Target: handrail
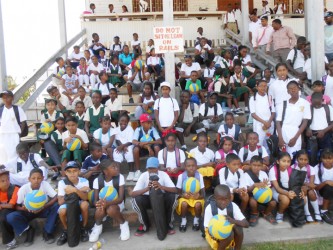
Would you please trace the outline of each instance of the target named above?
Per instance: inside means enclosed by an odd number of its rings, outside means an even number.
[[[37,80],[41,78],[44,74],[54,63],[56,58],[66,53],[68,49],[72,47],[78,40],[86,34],[86,30],[84,29],[80,32],[74,37],[64,46],[60,49],[52,56],[51,56],[49,60],[34,73],[25,83],[18,86],[13,90],[14,96],[14,103],[17,103],[18,101],[29,88],[35,84]],[[87,41],[85,37],[85,42]]]

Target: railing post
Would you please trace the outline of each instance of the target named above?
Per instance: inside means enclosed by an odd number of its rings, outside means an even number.
[[[1,92],[6,89],[8,88],[7,76],[6,67],[5,47],[4,40],[4,33],[3,28],[2,13],[1,0],[0,1],[0,82],[1,80],[0,86],[0,90]]]
[[[243,36],[242,43],[243,44],[245,44],[249,42],[249,7],[249,1],[247,0],[242,0],[241,2],[242,20],[243,29],[243,33],[242,38]]]
[[[60,40],[60,47],[62,47],[66,45],[67,43],[67,36],[66,21],[65,4],[65,0],[58,0],[58,12],[59,22]],[[67,57],[67,53],[63,56]]]

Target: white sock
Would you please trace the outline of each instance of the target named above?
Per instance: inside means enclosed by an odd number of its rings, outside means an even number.
[[[198,217],[194,217],[193,223],[194,225],[198,225],[199,223],[199,218]]]
[[[310,201],[311,204],[313,208],[316,215],[319,215],[320,214],[318,200],[317,199],[314,201]]]
[[[321,212],[322,214],[328,211],[329,210],[323,210],[322,208]]]
[[[181,226],[185,226],[187,224],[187,220],[186,217],[183,217],[181,221]]]
[[[305,211],[305,215],[308,216],[310,215],[309,206],[308,207],[308,202],[309,201],[305,200],[304,211]]]
[[[182,145],[181,148],[187,149],[187,146],[186,145]]]

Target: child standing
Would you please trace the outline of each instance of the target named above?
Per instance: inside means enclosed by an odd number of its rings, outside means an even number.
[[[266,220],[273,225],[275,225],[276,221],[273,215],[272,216],[272,211],[276,208],[277,202],[273,199],[266,204],[262,204],[257,202],[253,197],[252,191],[256,188],[260,189],[272,186],[270,185],[269,179],[266,172],[262,171],[263,167],[263,161],[261,157],[257,156],[252,156],[250,163],[250,168],[244,175],[244,180],[246,184],[247,190],[250,197],[249,204],[251,212],[249,223],[253,227],[257,225],[259,216],[258,207],[259,204],[265,206],[265,211],[264,209],[263,215]]]
[[[89,236],[87,228],[88,218],[88,212],[89,204],[88,202],[89,182],[84,178],[79,177],[80,169],[79,165],[73,161],[69,161],[64,168],[66,179],[59,181],[58,186],[58,197],[59,211],[58,209],[59,218],[63,227],[63,231],[61,235],[57,240],[57,245],[61,246],[67,242],[67,239],[72,236],[67,234],[68,223],[67,225],[67,203],[64,196],[73,195],[78,196],[79,200],[79,205],[82,218],[81,237],[80,237],[82,242],[85,242],[89,240]]]
[[[29,246],[33,244],[35,229],[29,225],[29,222],[36,218],[46,218],[43,230],[43,239],[47,244],[51,244],[55,242],[53,234],[55,230],[56,226],[57,216],[57,211],[59,207],[57,201],[57,193],[51,186],[48,182],[42,180],[44,179],[42,170],[35,168],[37,169],[32,169],[29,175],[29,183],[22,186],[19,190],[17,194],[17,200],[16,211],[7,215],[7,220],[9,224],[13,227],[14,231],[17,236],[21,236],[26,230],[27,234],[27,237],[24,243],[24,246]],[[31,211],[26,208],[24,203],[26,195],[34,190],[38,190],[43,192],[48,198],[47,203],[39,210],[35,211]]]
[[[89,86],[89,82],[88,67],[86,60],[83,56],[80,60],[79,64],[76,69],[77,70],[77,74],[79,85],[79,86],[83,86],[87,87]]]
[[[105,106],[109,109],[111,117],[111,121],[114,122],[115,122],[116,126],[118,126],[119,117],[121,112],[123,109],[122,103],[120,99],[118,99],[117,90],[116,88],[112,88],[111,90],[110,88],[110,98],[105,104]]]
[[[2,169],[0,172],[0,208],[0,226],[2,234],[2,244],[6,245],[7,249],[12,249],[17,247],[17,243],[15,239],[15,235],[12,226],[8,222],[6,218],[8,214],[14,211],[17,201],[17,195],[19,188],[10,183],[9,175],[8,171]]]
[[[107,159],[100,162],[100,168],[103,174],[99,175],[94,181],[93,186],[95,193],[95,204],[96,208],[95,215],[95,224],[89,237],[89,242],[94,242],[98,240],[99,236],[102,232],[103,227],[102,223],[104,216],[109,216],[118,223],[119,223],[121,232],[120,237],[122,241],[128,240],[130,237],[130,232],[128,224],[121,213],[124,209],[125,183],[124,176],[120,172],[119,168],[120,168],[119,164],[113,161]],[[109,186],[114,187],[118,194],[118,198],[112,201],[107,201],[104,199],[99,199],[99,193],[102,188]]]
[[[158,99],[158,95],[155,95],[153,87],[153,84],[150,82],[145,82],[143,87],[143,91],[140,95],[138,99],[138,105],[135,110],[135,118],[139,119],[142,114],[145,113],[146,113],[152,117],[153,120],[154,118],[154,108],[153,110],[154,104],[156,99]]]
[[[200,228],[199,225],[199,221],[202,213],[204,205],[205,189],[203,178],[201,174],[197,170],[197,166],[195,158],[189,158],[185,160],[185,172],[178,176],[177,185],[176,185],[178,192],[179,196],[178,205],[176,210],[177,214],[181,216],[181,223],[179,227],[179,232],[186,232],[187,226],[187,221],[186,216],[189,211],[194,218],[193,223],[192,230],[197,232]],[[195,193],[184,192],[182,188],[184,183],[189,177],[193,177],[200,182],[200,188],[199,192]]]
[[[42,114],[41,119],[41,123],[46,122],[53,122],[60,117],[63,117],[63,115],[60,111],[56,111],[57,101],[58,100],[52,99],[45,99],[45,103],[46,109],[47,111]]]

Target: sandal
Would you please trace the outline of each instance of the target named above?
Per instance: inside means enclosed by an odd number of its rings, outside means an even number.
[[[184,225],[180,225],[179,227],[179,231],[182,232],[186,232],[187,229],[187,225],[186,224]]]
[[[264,219],[270,223],[270,224],[274,225],[278,224],[276,220],[272,214],[268,214],[268,215],[263,214]]]
[[[255,227],[258,223],[259,214],[257,213],[255,214],[251,214],[250,216],[249,223],[251,227]]]
[[[199,224],[195,224],[192,226],[192,230],[195,231],[199,231],[200,227]]]

